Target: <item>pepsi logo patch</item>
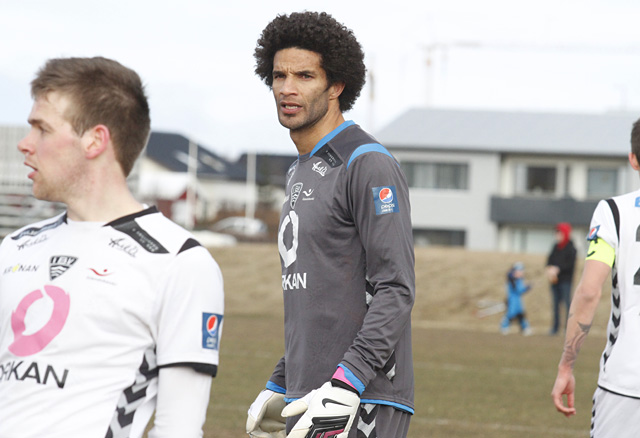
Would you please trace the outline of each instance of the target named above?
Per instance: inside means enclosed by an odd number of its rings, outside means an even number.
[[[599,225],[590,229],[589,233],[587,237],[587,241],[597,241],[598,237],[598,233],[600,226],[601,225]]]
[[[396,194],[396,190],[395,186],[384,186],[380,187],[376,187],[372,189],[373,193],[376,215],[399,212],[399,207]]]
[[[219,342],[223,315],[203,312],[202,325],[202,348],[209,349],[217,350]]]

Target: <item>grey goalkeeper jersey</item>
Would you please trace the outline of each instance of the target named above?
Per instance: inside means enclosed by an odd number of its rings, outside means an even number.
[[[270,381],[286,389],[287,398],[299,398],[331,379],[339,364],[347,368],[365,389],[361,396],[363,402],[387,404],[412,413],[414,391],[410,315],[415,296],[414,256],[409,197],[406,180],[397,162],[385,148],[353,122],[347,121],[323,138],[308,155],[300,156],[287,172],[286,195],[282,211],[278,236],[278,245],[281,258],[285,316],[285,355],[278,364]]]

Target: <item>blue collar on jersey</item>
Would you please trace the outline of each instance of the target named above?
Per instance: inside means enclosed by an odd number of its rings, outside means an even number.
[[[310,153],[309,157],[313,156],[318,150],[331,140],[337,135],[345,129],[350,126],[355,125],[355,121],[349,120],[344,122],[339,126],[321,139],[315,146]]]

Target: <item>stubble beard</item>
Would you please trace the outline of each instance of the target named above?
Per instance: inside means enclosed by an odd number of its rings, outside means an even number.
[[[69,166],[69,169],[62,178],[50,178],[46,181],[40,178],[38,181],[34,180],[32,184],[32,192],[34,197],[39,200],[44,201],[68,204],[69,200],[77,197],[81,194],[84,183],[84,167],[80,165]],[[42,178],[42,175],[37,176]]]
[[[329,110],[329,104],[328,99],[323,99],[324,95],[327,91],[326,89],[322,94],[318,96],[312,101],[305,105],[303,112],[290,116],[282,113],[278,103],[278,116],[280,124],[292,132],[299,132],[311,128],[326,116]]]
[[[284,127],[290,130],[290,132],[301,132],[311,128],[314,126],[328,114],[328,105],[324,105],[323,107],[317,108],[312,112],[304,117],[298,117],[301,115],[288,116],[279,112],[278,115],[280,124]]]
[[[37,199],[41,201],[54,202],[62,202],[60,193],[58,193],[59,191],[43,181],[37,182],[33,181],[32,190],[33,196]]]

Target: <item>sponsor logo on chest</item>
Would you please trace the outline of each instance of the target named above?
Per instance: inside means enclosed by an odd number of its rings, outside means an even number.
[[[115,273],[114,271],[107,268],[88,268],[89,273],[86,278],[87,279],[92,281],[96,281],[114,286],[118,283],[114,282],[112,277]]]
[[[315,199],[316,198],[312,197],[313,193],[314,193],[315,189],[311,189],[303,191],[304,198],[303,196],[302,200],[305,201],[311,201]]]
[[[30,265],[19,263],[8,267],[3,270],[3,275],[19,273],[32,273],[38,271],[40,265]]]
[[[110,241],[109,246],[116,249],[122,251],[128,255],[135,258],[138,252],[139,246],[125,238],[113,239],[113,237]]]
[[[35,238],[32,238],[22,243],[17,245],[17,247],[18,251],[25,250],[23,249],[29,248],[45,241],[48,240],[48,235],[45,234]]]
[[[14,381],[31,382],[35,384],[44,385],[56,386],[62,390],[65,386],[69,371],[68,369],[56,369],[51,365],[46,365],[35,362],[25,362],[21,360],[17,360],[0,364],[0,384],[7,381]]]
[[[286,274],[282,275],[282,287],[283,291],[295,290],[306,289],[307,279],[307,272],[303,273],[298,273]]]
[[[325,176],[328,169],[328,167],[327,166],[323,166],[321,161],[320,161],[313,163],[312,169],[313,171],[318,173],[319,174],[323,177]]]

